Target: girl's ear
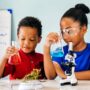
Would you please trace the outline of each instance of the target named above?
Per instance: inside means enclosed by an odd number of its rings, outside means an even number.
[[[87,28],[86,25],[83,25],[82,28],[83,33],[85,34],[87,32]]]
[[[43,37],[39,37],[38,42],[39,44],[40,42],[42,38]]]

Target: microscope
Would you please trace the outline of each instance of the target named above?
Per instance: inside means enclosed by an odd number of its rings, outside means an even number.
[[[65,72],[65,73],[67,77],[66,79],[61,79],[60,82],[61,86],[65,85],[70,84],[73,86],[77,85],[77,80],[75,76],[75,72],[74,72],[76,64],[75,63],[76,54],[73,52],[73,43],[71,42],[69,42],[69,47],[67,55],[66,53],[65,60],[68,61],[61,64],[67,67],[67,68]]]

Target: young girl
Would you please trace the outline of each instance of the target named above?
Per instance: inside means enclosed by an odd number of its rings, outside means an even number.
[[[73,43],[73,47],[74,53],[75,53],[77,57],[75,59],[76,66],[75,67],[75,74],[77,79],[82,80],[90,80],[90,44],[85,42],[84,37],[85,33],[87,32],[87,28],[88,22],[86,14],[90,12],[90,10],[86,5],[82,4],[77,4],[75,7],[71,8],[67,11],[64,14],[61,19],[60,24],[62,37],[63,39],[67,44],[65,47],[64,45],[64,56],[62,57],[52,57],[51,59],[50,52],[50,48],[53,42],[54,43],[58,42],[59,37],[58,34],[53,32],[48,35],[46,39],[46,42],[44,46],[44,65],[45,73],[48,79],[52,79],[56,77],[58,75],[62,78],[67,78],[67,76],[66,76],[64,71],[66,70],[66,67],[63,67],[62,62],[65,62],[65,55],[68,53],[68,43],[71,42]],[[53,59],[53,63],[52,61]]]
[[[11,56],[11,59],[14,59],[12,58],[15,53],[17,53],[17,49],[13,46],[7,48],[5,55],[4,54],[0,64],[0,77],[3,77],[10,74],[10,79],[20,79],[24,78],[24,76],[32,72],[34,68],[35,69],[41,70],[40,71],[40,77],[39,77],[40,79],[44,78],[43,62],[43,55],[39,53],[36,53],[35,50],[36,47],[39,42],[41,41],[42,27],[41,23],[37,18],[33,17],[27,17],[23,18],[20,22],[18,26],[17,34],[19,43],[20,44],[20,48],[18,52],[21,60],[18,64],[17,63],[16,65],[14,60],[13,64],[9,64],[8,61]]]

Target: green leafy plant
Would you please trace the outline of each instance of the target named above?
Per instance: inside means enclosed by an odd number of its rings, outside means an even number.
[[[25,80],[34,80],[38,79],[40,75],[40,71],[42,70],[39,69],[32,69],[34,70],[30,73],[24,76],[26,77],[22,78]]]

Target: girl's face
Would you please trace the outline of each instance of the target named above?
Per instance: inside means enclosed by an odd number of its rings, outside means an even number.
[[[80,27],[80,23],[78,21],[74,21],[72,18],[71,18],[66,17],[62,18],[60,23],[61,29],[61,33],[63,38],[66,43],[71,42],[73,42],[74,46],[76,46],[80,44],[80,43],[84,41],[84,35],[86,31],[86,26],[85,25],[81,26]]]
[[[18,38],[20,46],[20,50],[21,49],[24,51],[22,52],[29,53],[35,50],[37,43],[39,43],[41,39],[42,38],[38,37],[38,33],[36,28],[29,27],[21,26],[19,31]]]

